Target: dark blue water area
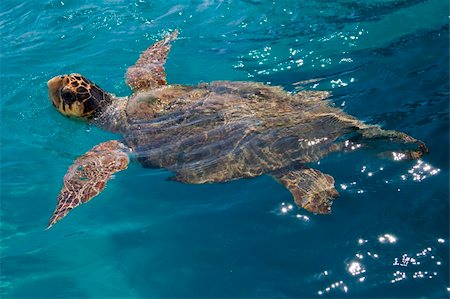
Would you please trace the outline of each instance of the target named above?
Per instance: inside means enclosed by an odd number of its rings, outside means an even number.
[[[58,1],[1,1],[0,17],[1,51],[1,126],[0,293],[2,298],[198,298],[315,297],[350,298],[371,297],[449,298],[449,47],[448,2],[439,0],[415,1],[286,1],[236,1],[214,0],[192,1]],[[332,104],[369,123],[404,132],[424,141],[430,149],[429,154],[416,161],[397,161],[377,155],[376,148],[329,155],[312,166],[333,176],[340,194],[330,215],[314,215],[296,207],[289,192],[267,175],[219,184],[187,185],[166,180],[172,173],[163,169],[144,169],[134,161],[126,171],[118,173],[99,196],[75,210],[50,230],[45,230],[67,169],[75,159],[98,143],[121,137],[84,123],[63,117],[51,106],[47,94],[46,81],[57,74],[80,72],[113,94],[125,96],[131,93],[124,81],[124,73],[136,60],[140,52],[171,30],[180,29],[180,37],[174,44],[166,68],[169,83],[193,84],[215,80],[257,81],[280,86],[293,93],[306,89],[330,91]]]

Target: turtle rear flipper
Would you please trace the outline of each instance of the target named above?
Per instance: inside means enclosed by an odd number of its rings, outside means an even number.
[[[163,39],[157,42],[151,46],[141,54],[135,65],[128,68],[126,75],[126,82],[134,92],[149,90],[167,84],[166,75],[164,67],[171,47],[171,42],[177,38],[178,34],[178,30],[176,30]]]
[[[128,167],[129,159],[127,152],[129,148],[117,140],[100,143],[82,156],[76,159],[74,163],[70,166],[64,178],[64,184],[57,199],[57,206],[52,216],[49,221],[47,229],[63,218],[74,208],[81,204],[85,203],[98,194],[104,189],[107,182],[111,178],[113,174]]]
[[[331,211],[332,200],[340,195],[334,186],[334,179],[330,175],[322,173],[318,170],[309,168],[300,168],[302,169],[290,170],[281,170],[271,173],[274,178],[291,192],[297,205],[315,214],[329,214]]]
[[[417,159],[428,153],[429,151],[425,143],[410,136],[405,133],[392,130],[384,130],[377,126],[374,125],[361,128],[359,132],[361,134],[352,141],[354,142],[360,142],[367,146],[376,148],[380,153],[381,156],[393,157],[394,160],[398,160],[407,159],[412,160]]]

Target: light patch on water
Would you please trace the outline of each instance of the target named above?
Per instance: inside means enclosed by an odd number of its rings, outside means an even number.
[[[341,63],[349,63],[353,62],[353,59],[351,58],[343,58],[338,62]]]
[[[438,275],[438,273],[437,272],[421,271],[415,271],[412,277],[415,279],[429,278],[429,279],[434,277]]]
[[[415,258],[411,257],[406,254],[403,254],[400,263],[398,258],[395,258],[393,264],[391,265],[396,266],[407,267],[410,263],[414,265],[420,265],[420,261],[419,263]]]
[[[416,253],[416,256],[424,256],[429,255],[427,254],[433,250],[429,247],[425,249],[420,252]]]
[[[309,140],[305,140],[306,144],[309,146],[313,146],[318,144],[324,141],[328,140],[327,136],[322,138],[316,138]]]
[[[296,217],[297,218],[304,221],[309,221],[310,219],[309,217],[305,215],[297,214]]]
[[[413,181],[417,181],[420,182],[430,176],[432,176],[437,175],[440,171],[440,169],[434,167],[427,163],[426,163],[422,160],[417,160],[415,165],[410,169],[408,171],[408,177],[411,177]],[[403,175],[401,176],[402,180],[406,180],[407,175]]]
[[[391,266],[388,262],[391,250],[396,250],[396,246],[386,251],[376,253],[372,250],[368,250],[364,252],[355,252],[353,258],[346,265],[345,269],[354,279],[354,283],[365,283],[370,277],[370,272],[367,268],[379,269],[381,267],[385,267],[389,268],[386,274],[389,278],[388,283],[394,284],[409,279],[434,279],[440,275],[438,266],[443,263],[440,261],[435,261],[439,258],[433,253],[435,249],[430,245],[413,254],[404,253],[399,257],[395,258]],[[363,246],[374,246],[378,250],[387,247],[379,247],[378,243],[387,244],[391,244],[398,243],[398,237],[390,233],[384,233],[370,238],[360,238],[355,240],[359,249]],[[349,289],[346,283],[334,282],[317,291],[317,295],[329,296],[337,290],[347,293]],[[437,247],[445,242],[444,238],[438,238],[434,240]],[[325,270],[324,275],[329,276],[331,280],[333,276]]]
[[[350,192],[356,192],[360,194],[365,192],[363,191],[365,190],[359,189],[355,191],[354,191],[354,187],[353,189],[352,187],[356,186],[356,182],[352,182],[348,183],[343,183],[339,185],[342,190],[349,190]]]
[[[244,66],[243,62],[242,60],[238,60],[236,64],[233,65],[234,68],[243,68]]]
[[[366,272],[366,271],[363,265],[358,261],[353,261],[348,265],[347,270],[352,276],[355,276],[363,273]]]
[[[393,235],[389,234],[385,234],[381,236],[378,239],[378,241],[381,243],[393,243],[397,242],[397,237],[396,237]]]
[[[341,292],[347,293],[349,289],[344,282],[344,281],[340,280],[342,281],[338,281],[331,283],[332,284],[326,286],[325,288],[318,291],[317,292],[318,295],[323,295],[330,292],[343,291]]]
[[[362,173],[366,173],[368,177],[370,177],[374,176],[375,172],[373,171],[368,171],[368,170],[367,166],[363,165],[360,171]],[[384,169],[380,168],[380,171]],[[358,145],[357,146],[358,148]]]
[[[358,144],[351,146],[351,150],[355,150],[361,147],[361,144]]]
[[[330,81],[332,89],[333,88],[338,87],[338,88],[343,87],[345,87],[349,84],[345,82],[341,79],[336,79],[338,80],[332,80]]]
[[[309,216],[297,213],[295,214],[292,212],[299,209],[294,206],[294,204],[288,204],[284,202],[282,202],[278,207],[274,209],[274,213],[280,216],[285,216],[295,218],[299,220],[304,223],[306,223],[310,221],[310,217]]]
[[[395,283],[400,281],[406,279],[406,274],[405,272],[397,271],[393,273],[394,279],[391,280],[391,283]]]
[[[373,253],[369,251],[367,253],[368,257],[369,256],[376,259],[379,258],[379,255],[375,253]]]
[[[432,254],[434,248],[428,247],[416,253],[411,255],[404,253],[401,258],[395,258],[392,265],[397,267],[401,267],[406,270],[398,270],[393,274],[393,278],[390,283],[395,283],[407,278],[418,279],[432,279],[438,276],[440,272],[433,270],[430,261],[436,259],[436,256]],[[441,261],[438,261],[434,264],[438,266],[442,265]],[[410,265],[415,266],[408,272]],[[420,266],[425,268],[419,270],[416,268]],[[421,261],[424,262],[424,266],[421,266]]]
[[[291,211],[293,210],[293,205],[291,204],[287,204],[284,202],[282,202],[281,206],[279,208],[279,214],[287,214]]]
[[[395,161],[399,161],[405,159],[406,157],[407,156],[403,153],[399,152],[400,153],[394,152],[392,152],[393,158]]]

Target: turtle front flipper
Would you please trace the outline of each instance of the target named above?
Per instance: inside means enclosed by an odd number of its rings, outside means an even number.
[[[171,42],[177,38],[178,34],[178,30],[175,30],[174,32],[154,44],[142,53],[136,63],[136,64],[128,68],[126,75],[126,82],[134,92],[149,90],[166,84],[166,75],[164,67],[171,47]]]
[[[76,159],[74,163],[70,166],[64,178],[64,183],[57,200],[57,206],[52,216],[49,221],[47,229],[63,218],[74,208],[83,203],[85,203],[98,194],[104,189],[107,182],[111,178],[113,174],[128,167],[129,159],[127,152],[129,152],[129,147],[118,141],[115,140],[102,143],[94,147],[82,156]]]
[[[281,170],[271,173],[274,178],[291,192],[297,205],[315,214],[329,214],[331,211],[332,200],[340,195],[334,186],[334,179],[329,175],[323,173],[318,170],[310,168],[300,168],[302,169],[288,170]]]

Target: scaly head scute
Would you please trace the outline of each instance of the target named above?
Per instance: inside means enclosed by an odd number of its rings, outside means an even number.
[[[49,98],[54,106],[64,115],[88,120],[99,115],[104,108],[111,104],[112,100],[112,96],[103,90],[91,81],[79,74],[70,74],[68,75],[57,76],[47,81]]]

